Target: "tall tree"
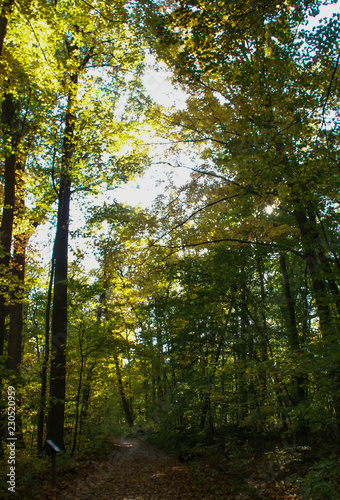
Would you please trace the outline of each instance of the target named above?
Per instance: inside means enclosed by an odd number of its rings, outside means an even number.
[[[59,448],[64,449],[63,435],[66,367],[67,308],[68,249],[71,189],[90,190],[101,181],[108,185],[129,177],[133,172],[140,171],[144,160],[142,150],[138,154],[122,155],[118,145],[123,139],[124,133],[128,138],[130,123],[135,119],[128,118],[129,111],[125,112],[126,118],[121,117],[122,127],[126,121],[126,128],[120,133],[121,126],[117,124],[115,106],[125,89],[131,88],[127,107],[137,104],[141,110],[141,103],[133,100],[135,91],[142,98],[138,81],[141,73],[143,54],[136,31],[127,22],[128,5],[123,2],[119,2],[113,6],[108,6],[103,2],[96,6],[86,5],[82,2],[72,6],[72,15],[69,15],[71,7],[70,2],[59,2],[55,8],[55,15],[61,25],[61,33],[64,37],[63,57],[66,98],[66,103],[61,141],[57,224],[54,248],[54,264],[55,268],[52,322],[50,398],[52,403],[49,414],[47,435]],[[94,73],[94,68],[98,68],[98,74]],[[94,102],[99,106],[94,109]]]

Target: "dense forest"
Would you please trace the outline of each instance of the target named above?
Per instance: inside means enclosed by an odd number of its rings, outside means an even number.
[[[214,468],[215,485],[227,470],[242,471],[237,478],[239,490],[218,496],[210,483],[210,495],[191,498],[273,498],[340,499],[340,199],[340,112],[340,13],[334,0],[2,0],[0,18],[1,159],[0,298],[1,484],[6,498],[29,487],[32,499],[49,479],[50,459],[56,456],[60,474],[76,460],[108,451],[113,436],[127,435],[151,442],[202,473],[203,462]],[[149,206],[118,202],[111,193],[158,166],[169,172],[167,185]],[[185,97],[185,104],[171,107],[160,104],[146,87],[145,76],[152,65],[171,76],[172,86]],[[279,488],[270,494],[244,487],[256,458],[272,471],[270,479]],[[170,176],[181,169],[191,173],[180,186]],[[38,250],[38,239],[45,249],[46,260]]]

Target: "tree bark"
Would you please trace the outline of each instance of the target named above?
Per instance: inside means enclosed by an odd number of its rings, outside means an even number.
[[[8,368],[16,372],[19,371],[22,358],[22,340],[24,317],[24,290],[26,257],[26,252],[29,239],[36,226],[32,224],[20,233],[16,234],[14,238],[13,249],[12,266],[11,273],[14,278],[13,285],[14,289],[11,295],[11,303],[9,308],[10,322],[8,341],[8,357],[7,364]],[[23,220],[25,216],[25,184],[23,178],[25,164],[23,163],[17,166],[15,174],[15,207],[14,218],[17,220]]]
[[[296,321],[294,303],[291,292],[290,283],[289,277],[286,264],[286,259],[284,254],[280,252],[280,267],[283,280],[283,284],[285,296],[288,315],[289,321],[289,337],[291,348],[296,351],[299,347],[299,340]]]
[[[131,427],[133,426],[133,417],[130,408],[128,400],[126,396],[121,370],[120,368],[118,356],[114,354],[114,359],[116,370],[118,385],[123,407],[128,425]]]
[[[12,243],[15,204],[16,182],[15,174],[19,164],[17,153],[17,148],[21,133],[17,116],[17,108],[12,94],[6,93],[2,103],[1,124],[3,135],[3,147],[5,159],[4,164],[4,196],[1,225],[0,228],[0,273],[4,275],[5,283],[11,281],[12,275],[9,268]],[[0,356],[4,356],[4,346],[6,334],[6,319],[8,312],[7,302],[10,296],[10,291],[9,287],[4,286],[0,293]],[[0,434],[2,434],[3,423],[2,420],[2,407],[0,407]],[[0,440],[0,456],[3,456],[2,440]],[[0,394],[2,383],[0,379]]]
[[[324,337],[327,337],[331,332],[331,316],[327,294],[327,290],[325,281],[317,254],[316,247],[316,240],[319,238],[314,224],[309,221],[305,213],[296,209],[294,213],[301,236],[306,261],[311,278],[313,287],[317,311],[320,323],[320,329]]]
[[[314,296],[320,325],[320,329],[325,343],[325,355],[332,360],[332,367],[328,372],[333,387],[332,391],[333,395],[333,405],[335,414],[337,433],[337,445],[340,450],[340,368],[338,360],[334,357],[333,352],[338,352],[337,339],[333,331],[333,324],[330,306],[330,299],[327,293],[327,288],[326,281],[327,275],[320,259],[320,238],[313,214],[308,218],[305,213],[300,210],[295,210],[294,214],[300,231],[306,261],[311,278],[314,292]],[[331,291],[334,295],[335,290]]]
[[[7,368],[17,375],[19,375],[22,358],[23,343],[22,340],[24,320],[24,305],[22,296],[25,276],[26,249],[30,234],[26,233],[15,237],[14,242],[14,250],[12,276],[17,279],[16,287],[15,291],[12,295],[12,299],[9,308],[9,317],[10,315],[8,342],[8,349]],[[16,404],[16,409],[15,422],[17,442],[18,446],[24,446],[24,440],[22,430],[21,405],[21,398],[18,397]],[[23,385],[18,377],[16,385]]]
[[[287,269],[285,255],[280,252],[280,267],[282,276],[288,314],[289,324],[289,337],[291,350],[297,355],[299,352],[300,344],[295,313],[294,301],[292,296],[289,277]],[[295,385],[295,394],[292,395],[292,401],[294,405],[297,405],[305,399],[305,391],[303,385],[303,378],[301,373],[298,373],[296,377],[292,377],[292,384]],[[299,435],[304,438],[308,435],[308,427],[303,421],[299,430]]]
[[[37,436],[37,450],[39,456],[43,451],[43,437],[44,425],[46,402],[47,380],[47,375],[48,365],[50,353],[50,314],[52,298],[52,292],[54,273],[54,254],[52,257],[49,286],[48,288],[46,312],[45,319],[45,336],[44,357],[42,366],[41,377],[40,407],[38,415]]]
[[[4,180],[4,201],[0,231],[0,268],[3,273],[9,272],[10,255],[11,251],[14,218],[16,181],[15,176],[18,165],[18,160],[15,148],[18,138],[16,118],[16,108],[12,94],[6,94],[2,104],[2,128],[4,140],[5,157]],[[7,289],[3,289],[0,295],[0,356],[4,354],[5,326],[7,311],[6,304],[9,298]]]
[[[90,48],[89,52],[77,67],[78,68],[70,77],[70,83],[65,120],[65,128],[63,134],[63,148],[58,203],[57,226],[54,247],[54,262],[55,270],[52,319],[50,393],[51,406],[48,418],[47,433],[47,438],[51,440],[61,449],[65,449],[63,436],[66,386],[66,350],[68,317],[67,310],[67,304],[68,252],[69,223],[72,176],[72,162],[75,150],[75,130],[76,118],[74,111],[78,82],[78,73],[84,69],[91,58],[94,48]],[[71,55],[78,52],[78,46],[66,43],[70,60],[77,61]]]
[[[213,388],[215,384],[216,377],[216,373],[225,340],[226,330],[228,328],[229,320],[231,312],[231,307],[228,312],[227,318],[225,323],[220,334],[218,341],[217,349],[210,376],[208,378],[209,386],[203,402],[201,419],[200,422],[200,426],[201,430],[204,430],[207,417],[209,414],[209,429],[212,434],[214,430],[214,424],[211,411],[211,393]]]
[[[79,435],[83,434],[82,433],[84,421],[86,420],[88,409],[90,396],[91,388],[92,373],[95,366],[94,362],[89,369],[87,375],[83,390],[82,402],[81,407],[80,418]]]
[[[68,316],[67,311],[67,288],[68,266],[68,247],[69,225],[71,190],[71,163],[74,151],[75,117],[73,113],[74,95],[74,88],[69,92],[63,143],[63,152],[58,202],[57,226],[54,247],[54,267],[55,271],[53,300],[51,350],[50,397],[51,405],[48,418],[47,433],[47,439],[51,440],[61,449],[65,449],[64,442],[64,421],[66,380],[66,349]],[[72,78],[72,82],[75,88],[78,81],[76,74]]]
[[[49,414],[47,434],[49,439],[51,439],[60,449],[64,449],[63,431],[64,425],[65,379],[66,375],[66,357],[67,323],[68,318],[67,311],[67,278],[68,256],[68,233],[70,198],[70,179],[66,176],[61,180],[60,187],[59,204],[57,229],[54,248],[54,258],[55,272],[53,301],[52,324],[51,359],[50,392],[51,408]]]
[[[77,441],[78,428],[79,418],[79,412],[80,398],[82,386],[83,373],[85,356],[82,353],[81,358],[81,362],[79,375],[78,386],[77,394],[76,399],[76,409],[75,424],[74,429],[73,444],[71,453],[71,457],[73,456],[76,449]]]
[[[14,4],[14,0],[4,0],[3,3],[0,18],[0,56],[2,55],[3,45],[7,30],[8,18],[12,10],[12,8]]]

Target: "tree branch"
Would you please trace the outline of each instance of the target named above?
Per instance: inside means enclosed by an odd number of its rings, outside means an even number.
[[[184,168],[204,175],[213,177],[221,179],[227,182],[235,185],[239,187],[243,187],[242,185],[222,175],[220,175],[212,171],[210,171],[206,172],[206,171],[191,167],[188,167],[184,165],[175,165],[168,162],[162,161],[164,162],[154,162],[150,163],[155,165],[159,164],[163,164],[168,165],[173,168]]]
[[[221,239],[213,240],[201,241],[201,242],[170,246],[168,245],[159,245],[165,248],[176,249],[195,247],[204,245],[215,244],[223,242],[233,242],[252,245],[259,246],[271,247],[275,249],[290,252],[304,259],[304,254],[298,251],[291,248],[287,248],[281,247],[274,243],[270,243],[259,241],[248,240],[237,238],[219,238]]]

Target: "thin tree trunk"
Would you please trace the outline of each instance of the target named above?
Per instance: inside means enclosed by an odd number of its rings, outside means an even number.
[[[17,381],[16,386],[21,385],[19,375],[22,356],[23,345],[22,340],[24,319],[23,288],[25,277],[25,272],[26,250],[29,237],[29,233],[27,233],[16,236],[14,240],[14,248],[12,276],[17,279],[16,289],[12,296],[12,300],[9,309],[10,322],[9,323],[8,348],[7,368],[13,371],[17,376]],[[18,446],[24,446],[24,440],[22,430],[21,399],[19,396],[16,402],[16,412],[15,421],[17,442]]]
[[[285,254],[280,253],[280,266],[283,282],[285,296],[288,314],[289,322],[289,336],[291,348],[295,350],[299,349],[299,341],[296,321],[294,303],[291,292],[290,286],[290,282],[286,264]]]
[[[40,455],[43,451],[43,437],[45,414],[46,402],[47,380],[47,374],[50,351],[50,314],[52,299],[52,292],[54,272],[54,254],[52,257],[50,276],[47,298],[46,312],[45,317],[45,334],[44,357],[42,366],[41,377],[40,407],[38,415],[37,436],[37,451]]]
[[[131,427],[133,426],[133,419],[128,400],[126,396],[124,385],[122,378],[122,375],[119,363],[118,355],[114,354],[114,359],[116,370],[118,385],[123,407],[128,425]]]
[[[287,269],[285,255],[280,252],[280,267],[282,276],[288,314],[289,322],[289,335],[291,350],[297,354],[299,353],[300,343],[297,327],[294,303],[292,296],[289,277]],[[303,378],[300,373],[295,377],[293,378],[292,382],[296,387],[296,393],[293,397],[294,404],[297,405],[305,399],[305,392],[302,384]],[[308,433],[308,429],[306,425],[302,423],[299,432],[300,436],[305,438]]]
[[[92,372],[95,366],[95,363],[93,363],[90,368],[87,374],[86,380],[83,391],[82,403],[81,407],[80,418],[79,435],[83,434],[82,433],[83,428],[83,424],[87,416],[88,407],[89,403],[91,387]]]
[[[22,358],[22,341],[24,313],[24,290],[26,257],[26,252],[29,239],[34,230],[34,226],[32,223],[29,228],[14,237],[12,265],[11,273],[14,278],[13,290],[11,296],[11,303],[9,309],[10,320],[8,342],[8,356],[7,365],[9,369],[15,372],[19,371]],[[25,216],[25,201],[24,162],[19,166],[17,165],[15,176],[15,207],[14,218],[17,220],[23,220]]]
[[[246,377],[247,350],[246,350],[245,345],[247,332],[246,330],[249,323],[248,319],[242,304],[237,312],[235,312],[236,318],[235,331],[233,345],[235,373],[235,392],[237,396],[237,408],[235,413],[237,425],[241,426],[248,412],[248,402],[249,388]],[[242,297],[243,302],[247,301],[244,295]]]
[[[116,371],[118,386],[126,419],[130,428],[133,426],[133,418],[128,399],[126,395],[124,384],[122,377],[121,368],[120,369],[118,354],[114,353],[113,355]],[[105,304],[106,302],[106,292],[104,291],[101,295],[99,300],[100,304],[97,314],[97,321],[99,321],[103,313],[107,320],[107,309]],[[104,274],[106,271],[106,267],[104,263]]]
[[[76,448],[77,440],[78,429],[79,417],[79,411],[80,397],[82,386],[82,379],[83,375],[84,363],[85,356],[83,354],[81,357],[81,362],[79,376],[78,387],[76,399],[76,411],[75,420],[74,431],[73,444],[71,453],[71,457],[73,456]]]
[[[209,379],[209,386],[203,403],[201,419],[200,426],[202,430],[204,429],[207,416],[209,411],[209,427],[211,432],[215,431],[214,430],[214,425],[212,416],[211,411],[211,395],[212,389],[215,383],[216,377],[216,373],[222,350],[225,339],[226,330],[228,326],[231,312],[231,307],[228,312],[227,318],[222,330],[218,343],[217,352],[216,350],[215,358],[213,363],[212,372]]]
[[[262,328],[259,329],[262,338],[260,343],[261,357],[261,362],[259,366],[260,394],[260,406],[263,407],[267,396],[267,373],[265,367],[264,369],[265,364],[268,359],[268,349],[272,359],[273,355],[269,339],[267,325],[266,310],[265,306],[266,296],[264,280],[264,274],[262,266],[262,262],[259,256],[257,256],[257,266],[259,277],[261,297],[261,305],[260,312],[262,320]],[[260,426],[262,425],[260,422]]]
[[[295,312],[294,303],[291,292],[289,276],[287,270],[285,256],[281,252],[280,257],[280,266],[283,279],[284,289],[289,320],[290,344],[292,350],[297,353],[300,347],[300,342],[297,327]],[[299,374],[296,379],[298,400],[297,403],[302,400],[305,396],[304,390],[302,386],[302,378]]]
[[[10,370],[17,371],[19,370],[22,358],[22,337],[24,317],[23,310],[23,292],[22,288],[24,283],[25,274],[26,249],[28,241],[28,235],[22,235],[14,238],[14,251],[12,275],[17,278],[18,285],[16,288],[16,293],[13,294],[11,303],[9,307],[10,323],[8,341],[8,355],[7,366]]]

